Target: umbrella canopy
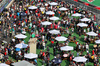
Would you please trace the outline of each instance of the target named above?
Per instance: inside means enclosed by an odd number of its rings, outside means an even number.
[[[23,43],[21,43],[14,46],[17,48],[27,48],[28,45]]]
[[[95,41],[96,44],[100,44],[100,39],[98,40]]]
[[[59,20],[59,17],[53,16],[54,17],[50,17],[49,19],[55,21],[55,20]]]
[[[87,59],[84,57],[76,57],[72,60],[74,61],[79,62],[86,62]]]
[[[54,6],[59,5],[55,2],[48,3],[52,6]]]
[[[23,60],[23,61],[12,63],[12,65],[17,66],[36,66],[32,64],[27,61]]]
[[[81,14],[77,13],[73,14],[71,15],[73,16],[83,16]]]
[[[47,11],[46,13],[47,15],[51,15],[56,14],[52,11]]]
[[[4,63],[0,63],[0,66],[11,66]]]
[[[14,50],[19,51],[20,51],[20,48],[17,48]]]
[[[7,43],[7,41],[3,40],[3,43]]]
[[[16,38],[23,39],[27,37],[28,36],[26,36],[22,34],[17,34],[19,35],[15,35]]]
[[[93,36],[97,36],[98,34],[92,31],[85,34],[88,34],[86,35]]]
[[[77,26],[83,27],[87,27],[88,25],[89,24],[82,23],[78,23]]]
[[[31,6],[27,9],[37,9],[37,7],[35,6]]]
[[[46,21],[45,21],[40,24],[44,25],[51,25],[53,23]]]
[[[50,30],[49,33],[54,34],[60,34],[60,30],[57,30],[53,29],[55,30]]]
[[[66,37],[60,36],[61,37],[56,37],[55,40],[60,41],[66,41],[68,39]]]
[[[89,21],[91,20],[87,18],[84,18],[80,19],[80,21]]]
[[[26,32],[24,31],[21,32],[24,34],[26,34]]]
[[[64,46],[59,48],[63,51],[68,51],[73,50],[73,47],[69,46]]]
[[[59,8],[60,11],[64,11],[69,10],[67,8],[63,7]]]
[[[37,54],[29,53],[27,54],[25,54],[24,57],[30,59],[37,58],[39,56]]]
[[[58,64],[62,62],[62,60],[58,58],[54,58],[52,61],[53,63]]]

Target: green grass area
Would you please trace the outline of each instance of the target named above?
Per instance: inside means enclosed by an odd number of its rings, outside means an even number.
[[[89,2],[86,0],[80,0],[86,2],[90,4],[92,4],[96,6],[99,6],[100,8],[100,0],[94,0],[93,2]]]
[[[54,58],[53,53],[53,48],[51,46],[50,41],[47,41],[49,42],[45,45],[50,47],[50,60],[52,60]],[[79,39],[79,35],[78,34],[74,32],[72,36],[76,36],[77,40],[79,41],[79,43],[83,44],[84,43],[83,39],[84,35],[80,36],[83,38]],[[69,61],[65,60],[63,60],[61,64],[61,66],[68,66],[69,65]],[[89,52],[92,53],[93,45],[95,44],[90,44],[89,47],[89,49],[90,47]],[[28,41],[30,36],[29,33],[26,33],[27,37],[28,36],[25,40],[27,44]],[[73,46],[75,49],[76,45],[76,44],[72,42],[71,43],[70,41],[69,46]],[[38,65],[41,66],[42,64],[42,60],[40,59],[38,59]],[[88,64],[87,62],[85,66],[93,66],[93,63],[89,62]],[[39,54],[40,50],[45,51],[47,50],[45,49],[46,50],[41,49],[37,49],[37,54]],[[77,52],[75,50],[71,51],[74,53],[74,56],[77,56]],[[68,37],[68,34],[63,34],[65,35],[61,35],[63,36]],[[86,53],[86,52],[87,51],[83,52],[83,55],[87,54]],[[57,51],[57,53],[58,53],[58,52]],[[100,60],[100,59],[99,58],[99,60]]]

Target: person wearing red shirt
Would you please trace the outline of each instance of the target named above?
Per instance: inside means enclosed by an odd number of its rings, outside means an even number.
[[[92,51],[92,55],[94,55],[94,48]]]
[[[52,39],[51,41],[51,46],[55,45],[54,44],[54,41]]]

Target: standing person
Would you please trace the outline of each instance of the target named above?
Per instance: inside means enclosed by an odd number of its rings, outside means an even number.
[[[45,51],[45,42],[43,40],[43,48]]]
[[[56,55],[56,47],[54,46],[53,49],[53,53],[55,57]]]

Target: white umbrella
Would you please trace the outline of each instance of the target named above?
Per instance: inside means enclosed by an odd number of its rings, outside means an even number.
[[[46,9],[43,7],[41,7],[40,10],[43,11]]]
[[[73,14],[71,15],[73,16],[83,16],[81,14],[77,13]]]
[[[52,11],[47,11],[46,13],[47,15],[51,15],[56,14]]]
[[[83,27],[87,27],[89,25],[85,23],[78,23],[77,26]]]
[[[59,8],[60,11],[64,11],[69,10],[67,8],[63,7]]]
[[[29,53],[27,54],[25,54],[24,57],[30,59],[37,58],[39,56],[37,54]]]
[[[59,48],[63,51],[68,51],[73,50],[73,47],[69,46],[64,46]]]
[[[52,5],[51,6],[59,5],[55,2],[52,2],[48,4]]]
[[[45,21],[40,24],[44,25],[51,25],[53,23],[46,21]]]
[[[100,44],[100,39],[98,40],[95,41],[96,44]]]
[[[23,60],[24,61],[20,61],[18,62],[12,63],[12,65],[17,66],[36,66],[31,63],[27,61]]]
[[[21,32],[24,34],[26,34],[26,32],[24,31]]]
[[[55,40],[60,41],[66,41],[68,39],[66,37],[60,36],[58,37],[56,37]]]
[[[88,34],[86,35],[93,36],[97,36],[98,34],[92,31],[85,34]]]
[[[55,30],[50,30],[49,33],[54,34],[60,34],[60,30],[57,30],[53,29]]]
[[[23,39],[27,37],[28,36],[26,36],[22,34],[17,34],[19,35],[15,35],[16,38]]]
[[[11,66],[4,63],[0,63],[0,66]]]
[[[53,21],[58,20],[59,20],[59,17],[54,16],[49,18],[51,20],[55,20]]]
[[[28,45],[23,43],[19,43],[21,44],[16,44],[15,47],[18,48],[27,48]]]
[[[80,19],[80,21],[89,21],[91,20],[87,18],[84,18]]]
[[[28,9],[37,9],[37,7],[35,6],[32,6],[28,7]]]
[[[76,57],[72,60],[74,61],[79,62],[86,62],[87,58],[83,57]]]

